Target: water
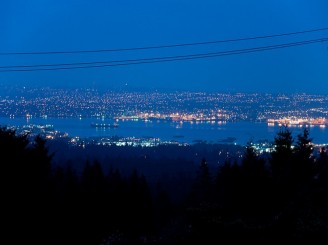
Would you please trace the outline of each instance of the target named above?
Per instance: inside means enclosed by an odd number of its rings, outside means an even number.
[[[231,142],[244,145],[251,140],[254,142],[261,140],[267,140],[272,142],[276,134],[281,128],[277,126],[268,126],[267,123],[241,122],[230,122],[223,124],[216,122],[193,123],[187,122],[182,123],[178,122],[158,121],[118,121],[119,128],[97,128],[91,127],[91,122],[100,122],[113,123],[114,121],[107,120],[103,121],[92,118],[49,118],[45,119],[41,118],[34,118],[30,119],[22,118],[0,118],[0,125],[22,126],[28,124],[52,124],[56,130],[63,132],[67,132],[71,137],[75,136],[84,137],[94,137],[113,136],[128,137],[132,136],[137,137],[154,137],[159,138],[163,141],[168,141],[175,140],[180,142],[193,143],[200,140],[212,143],[227,142]],[[310,136],[315,144],[328,144],[328,127],[324,128],[317,126],[309,127]],[[294,136],[302,132],[302,127],[290,127]],[[230,137],[231,140],[223,141]]]

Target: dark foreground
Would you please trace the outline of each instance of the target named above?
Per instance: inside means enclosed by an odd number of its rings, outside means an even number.
[[[188,155],[188,150],[170,146],[169,152],[185,151],[185,157],[178,158],[161,156],[160,160],[147,157],[142,149],[138,150],[143,154],[123,154],[98,161],[94,158],[87,160],[81,159],[80,170],[71,162],[53,163],[54,156],[50,154],[45,140],[37,136],[32,140],[25,136],[19,136],[3,127],[0,131],[1,181],[1,244],[50,244],[236,244],[240,242],[258,244],[299,243],[324,244],[328,242],[328,157],[326,148],[322,148],[320,154],[314,156],[310,138],[306,130],[294,140],[287,129],[282,129],[274,139],[275,151],[267,155],[258,155],[250,145],[243,149],[243,156],[240,160],[228,158],[218,166],[207,159],[213,159],[212,154],[217,154],[216,150],[208,151],[199,151],[200,160],[195,164]],[[146,173],[145,169],[154,168],[154,162],[170,166],[169,171]],[[125,160],[128,164],[130,171],[119,169]],[[189,166],[188,170],[180,166]]]

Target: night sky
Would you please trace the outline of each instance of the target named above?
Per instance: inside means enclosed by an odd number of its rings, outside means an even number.
[[[276,0],[272,1],[254,0],[148,0],[84,1],[54,0],[0,1],[0,66],[13,66],[103,61],[135,59],[217,52],[296,42],[328,37],[328,30],[281,37],[206,45],[133,51],[46,55],[3,55],[4,53],[21,52],[72,51],[143,47],[201,42],[262,36],[324,28],[328,28],[328,0]],[[115,89],[156,89],[234,92],[290,92],[328,93],[328,41],[314,44],[260,52],[210,58],[160,63],[110,67],[66,70],[17,72],[4,72],[9,68],[0,68],[0,84],[39,85],[62,87],[85,87]]]

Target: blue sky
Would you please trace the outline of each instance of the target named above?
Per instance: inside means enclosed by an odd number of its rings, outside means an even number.
[[[0,1],[0,53],[14,52],[64,51],[126,48],[183,43],[188,43],[268,35],[328,27],[328,0],[274,0],[270,1],[256,0],[200,0],[119,0],[97,1],[41,0],[17,1]],[[241,92],[295,92],[328,93],[328,41],[317,44],[255,53],[194,60],[115,67],[53,71],[13,72],[0,72],[0,83],[7,84],[41,85],[63,87],[93,87],[113,89],[125,87],[143,89],[174,89],[208,91]],[[142,51],[108,53],[64,55],[0,56],[0,66],[47,64],[102,61],[170,56],[248,48],[328,37],[328,31],[291,36],[212,45]]]

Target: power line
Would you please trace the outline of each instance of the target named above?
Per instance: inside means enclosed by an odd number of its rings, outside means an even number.
[[[206,53],[174,56],[158,57],[137,59],[121,60],[106,61],[90,62],[74,63],[62,64],[46,64],[18,66],[4,66],[0,67],[0,72],[15,72],[38,71],[67,70],[77,69],[96,68],[104,67],[125,66],[130,65],[145,64],[167,62],[200,59],[209,58],[232,55],[237,55],[249,53],[259,52],[278,49],[300,46],[322,42],[327,42],[328,38],[322,38],[316,39],[282,44],[266,46],[257,47],[245,49],[230,50],[226,51]],[[31,69],[11,69],[13,68],[33,68]],[[53,67],[55,66],[73,66],[71,67]],[[35,68],[37,67],[51,67],[49,68]]]
[[[307,30],[294,32],[275,34],[260,36],[248,37],[233,39],[229,39],[210,41],[201,42],[185,43],[174,44],[164,45],[151,46],[141,47],[119,48],[115,49],[108,49],[88,50],[66,51],[55,51],[33,52],[4,52],[0,53],[0,55],[44,55],[67,54],[75,54],[92,53],[115,52],[131,51],[144,50],[156,49],[169,48],[205,45],[223,43],[235,42],[251,40],[262,39],[272,38],[276,37],[289,36],[316,32],[327,31],[328,27],[323,28],[313,29]]]
[[[288,46],[297,46],[309,44],[313,43],[326,41],[326,38],[322,38],[318,39],[308,40],[302,41],[289,43],[258,47],[253,48],[241,49],[226,51],[215,52],[195,54],[184,55],[172,56],[159,57],[151,58],[129,59],[125,60],[100,61],[88,62],[66,63],[52,64],[48,64],[26,65],[4,66],[0,66],[0,69],[25,68],[46,67],[61,66],[65,66],[88,65],[98,64],[119,63],[128,62],[143,61],[147,61],[164,59],[181,58],[185,58],[201,56],[215,55],[222,54],[249,51],[260,49],[262,50],[265,49],[283,47]]]

